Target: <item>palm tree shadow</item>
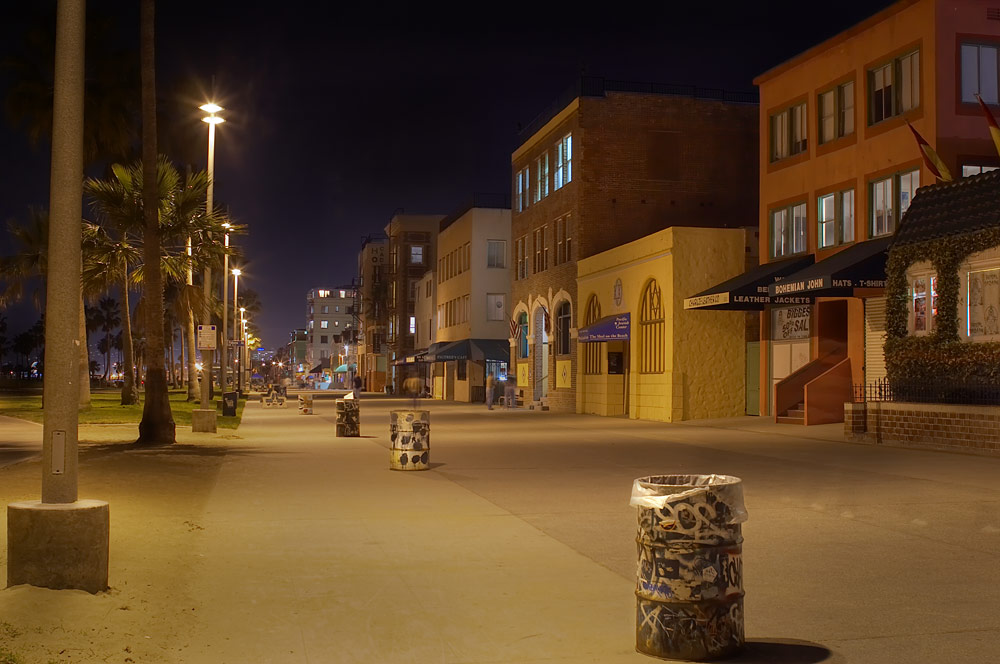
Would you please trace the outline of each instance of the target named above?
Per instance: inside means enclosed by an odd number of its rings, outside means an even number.
[[[176,443],[169,445],[140,445],[133,443],[106,443],[104,444],[89,444],[80,448],[80,457],[95,458],[126,453],[138,453],[151,456],[164,456],[177,457],[181,456],[218,457],[237,455],[282,454],[286,453],[241,446],[219,445],[200,445],[180,443]]]

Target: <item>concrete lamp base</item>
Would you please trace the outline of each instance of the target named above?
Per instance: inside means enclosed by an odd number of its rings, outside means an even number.
[[[216,409],[194,409],[192,412],[192,432],[200,432],[217,433],[217,418],[218,414]]]
[[[107,502],[95,500],[79,500],[73,503],[42,503],[38,501],[28,501],[9,504],[7,509],[8,539],[7,586],[23,584],[55,589],[76,589],[94,593],[107,590],[109,571],[109,539],[110,531],[109,506]]]

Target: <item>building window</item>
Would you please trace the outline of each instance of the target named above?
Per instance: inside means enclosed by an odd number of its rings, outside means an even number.
[[[548,195],[549,191],[549,185],[548,181],[549,171],[549,158],[547,153],[537,159],[536,164],[536,178],[533,201],[537,202]]]
[[[974,44],[961,44],[961,101],[967,103],[977,103],[976,94],[980,96],[986,104],[998,104],[998,49],[996,45]]]
[[[310,320],[308,323],[308,329],[311,330],[313,329],[314,325],[314,321]]]
[[[416,320],[415,316],[409,316],[409,330],[410,334],[416,334]]]
[[[515,240],[516,266],[516,271],[515,278],[518,280],[525,279],[527,275],[526,237],[525,235]]]
[[[556,354],[563,355],[569,355],[571,351],[570,348],[570,330],[572,323],[571,308],[569,302],[564,301],[558,306],[556,314]]]
[[[335,327],[339,327],[340,323],[340,321],[334,321],[334,325]]]
[[[415,265],[422,265],[424,262],[424,247],[417,245],[412,245],[410,248],[410,264]]]
[[[556,147],[556,161],[554,177],[554,190],[557,190],[572,181],[572,135],[568,134],[560,140]]]
[[[325,313],[324,314],[329,312],[329,308],[328,305],[322,305],[321,309],[321,313]]]
[[[915,51],[891,61],[868,72],[869,125],[872,125],[910,110],[919,106],[920,80],[919,51]]]
[[[925,334],[935,329],[936,321],[938,297],[936,275],[925,275],[914,278],[911,282],[911,304],[912,322],[911,329],[915,335]]]
[[[487,240],[487,267],[494,268],[506,268],[506,241],[502,240]]]
[[[326,335],[321,335],[320,338],[320,343],[323,344],[327,344],[328,342],[328,336]]]
[[[853,133],[854,129],[854,82],[850,81],[840,85],[833,89],[820,94],[818,99],[819,121],[819,143],[822,144]]]
[[[329,326],[329,321],[325,320],[321,320],[320,325],[321,329],[327,329]]]
[[[825,248],[854,241],[854,189],[839,192],[828,194],[819,197],[817,203],[818,233],[818,248]]]
[[[556,245],[555,265],[561,264],[571,260],[571,239],[570,216],[568,215],[555,221]]]
[[[998,314],[1000,303],[1000,269],[995,268],[968,272],[967,277],[966,308],[966,333],[970,338],[981,341],[989,340],[1000,334],[1000,318]]]
[[[806,203],[802,203],[771,211],[770,216],[771,248],[771,257],[776,258],[805,252],[807,244],[806,211]]]
[[[584,373],[590,375],[600,375],[602,372],[602,351],[604,344],[600,342],[589,342],[584,344]],[[590,325],[600,319],[601,315],[601,308],[596,295],[591,295],[586,310],[585,325]]]
[[[505,294],[501,293],[487,293],[486,319],[489,321],[502,321],[506,319],[505,312]]]
[[[871,183],[871,196],[870,237],[876,237],[892,234],[896,227],[898,220],[909,206],[919,186],[919,169],[908,172],[897,174],[875,181]]]
[[[647,284],[642,296],[640,309],[639,332],[639,373],[662,373],[664,369],[664,318],[660,290],[655,279]]]
[[[321,350],[320,353],[320,359],[326,359],[328,356],[328,351],[326,350]]]
[[[962,177],[968,177],[996,170],[1000,167],[996,166],[966,165],[962,165]]]
[[[467,381],[467,360],[457,360],[456,363],[456,379],[462,381]]]
[[[522,359],[528,358],[528,318],[527,313],[521,313],[518,318],[518,322],[517,323],[520,330],[520,333],[518,341],[518,357]]]
[[[533,270],[535,274],[543,271],[548,268],[548,248],[546,244],[546,232],[547,226],[542,226],[534,231],[533,239],[534,243],[533,249],[534,251],[534,263]]]
[[[771,139],[771,161],[776,161],[797,154],[805,152],[808,146],[808,127],[805,103],[801,103],[778,113],[770,117]]]
[[[528,206],[528,199],[530,186],[529,175],[529,168],[526,167],[517,173],[515,186],[516,188],[516,208],[518,212],[523,212]]]
[[[330,295],[330,291],[328,290],[322,290],[322,289],[317,291],[318,295],[318,297],[322,298],[329,297]]]

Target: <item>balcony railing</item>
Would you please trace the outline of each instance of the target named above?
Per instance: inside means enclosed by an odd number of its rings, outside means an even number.
[[[887,379],[854,386],[854,403],[871,402],[892,402],[933,403],[975,405],[1000,405],[1000,384],[986,381],[891,381]]]

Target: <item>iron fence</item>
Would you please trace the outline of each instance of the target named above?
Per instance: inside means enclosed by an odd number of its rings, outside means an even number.
[[[855,403],[876,402],[898,402],[979,405],[1000,405],[1000,383],[965,381],[892,381],[885,379],[864,384],[854,384],[853,394]]]

